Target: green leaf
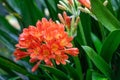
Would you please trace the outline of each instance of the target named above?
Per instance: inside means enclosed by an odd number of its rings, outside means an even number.
[[[24,27],[28,27],[30,25],[35,25],[37,21],[43,17],[43,15],[42,11],[40,11],[36,5],[35,0],[7,0],[8,4],[20,15],[21,15],[22,21],[24,23]]]
[[[69,80],[68,76],[63,72],[55,68],[47,66],[41,64],[40,67],[41,68],[47,71],[52,74],[58,78],[60,79],[58,80]]]
[[[115,62],[114,65],[113,71],[112,78],[111,80],[120,80],[120,56],[115,57],[117,56],[115,56],[113,60]],[[116,60],[116,58],[117,58],[117,59]],[[116,68],[116,69],[115,70],[115,68]]]
[[[13,45],[15,45],[17,43],[18,37],[15,35],[11,33],[6,31],[7,30],[0,30],[0,34],[3,34],[1,35],[7,39],[5,40],[7,40]]]
[[[98,53],[100,52],[102,45],[102,43],[95,34],[91,33],[93,34],[91,34],[94,45]]]
[[[55,0],[49,1],[51,0],[45,0],[45,2],[50,14],[50,18],[52,18],[54,20],[58,19],[58,14],[57,16],[58,12],[59,11],[60,11],[57,6],[57,4],[59,0]]]
[[[103,6],[102,2],[99,0],[91,0],[92,10],[93,14],[94,13],[98,20],[99,21],[110,31],[112,31],[120,28],[120,23],[112,14],[105,6]]]
[[[17,42],[18,38],[18,36],[17,36],[13,33],[4,29],[0,29],[0,42],[4,44],[10,51],[13,51],[14,50],[14,46]]]
[[[71,64],[67,64],[64,66],[67,70],[68,74],[70,74],[70,78],[72,78],[74,80],[82,80],[81,76],[82,78],[82,75],[78,75],[81,73],[78,73],[76,69],[72,66],[69,65]],[[79,70],[79,72],[80,72],[80,71]]]
[[[109,80],[109,79],[97,72],[93,71],[92,74],[92,80]]]
[[[0,65],[5,66],[7,69],[16,71],[20,73],[30,77],[30,79],[34,80],[38,79],[38,76],[34,75],[30,73],[19,65],[4,57],[0,55]],[[8,65],[9,65],[9,66],[8,67]]]
[[[83,78],[82,71],[82,67],[78,56],[77,56],[73,57],[73,58],[75,65],[76,71],[78,75],[78,78],[80,78],[80,80],[84,79]],[[77,75],[76,74],[76,76],[77,76]]]
[[[6,38],[1,35],[3,34],[0,34],[0,42],[6,46],[10,51],[14,51],[14,47],[13,46]]]
[[[0,80],[6,80],[1,74],[0,76]]]
[[[6,18],[0,15],[0,25],[1,25],[0,29],[3,29],[10,32],[16,34],[17,36],[19,31],[9,24],[9,22],[5,19]]]
[[[108,0],[108,2],[106,6],[109,10],[109,12],[110,10],[112,14],[115,15],[115,12],[114,12],[111,2],[112,4],[111,0]],[[105,0],[101,0],[102,2],[103,4]]]
[[[48,0],[44,1],[46,2],[47,7],[48,5],[47,4],[49,4],[50,9],[51,8],[55,11],[57,11],[56,3],[54,2],[57,1],[58,3],[58,0],[54,0],[52,1]]]
[[[105,59],[101,59],[103,58],[101,57],[91,48],[87,46],[82,46],[88,56],[92,61],[94,64],[105,76],[110,77],[111,77],[111,75],[112,71],[110,67],[104,60]]]
[[[103,44],[100,52],[100,56],[107,62],[109,63],[111,61],[113,54],[118,47],[120,43],[120,30],[116,30],[112,32],[111,32],[106,39]]]
[[[92,70],[90,69],[88,69],[86,75],[86,79],[84,80],[92,80]]]
[[[87,44],[84,32],[81,22],[78,23],[77,32],[77,36],[75,37],[78,42],[79,42],[79,44],[83,45],[87,45]]]
[[[48,79],[48,80],[55,80],[52,78],[52,76],[45,71],[44,71],[45,79]],[[44,69],[43,69],[44,70]]]
[[[17,80],[21,78],[18,76],[17,77],[13,77],[8,80]]]
[[[59,80],[56,76],[52,75],[54,80]]]
[[[91,19],[89,15],[85,13],[81,13],[80,16],[81,21],[80,19],[81,23],[82,26],[79,27],[82,27],[84,32],[86,41],[89,46],[92,46],[91,31],[91,26],[90,22],[91,24]],[[82,33],[77,33],[80,35]]]

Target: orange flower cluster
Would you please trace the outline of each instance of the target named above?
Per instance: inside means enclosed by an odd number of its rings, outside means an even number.
[[[73,46],[71,42],[73,38],[68,36],[68,35],[64,30],[64,25],[62,24],[58,24],[54,22],[51,20],[48,21],[47,19],[43,18],[42,19],[42,20],[37,22],[36,24],[36,28],[35,26],[30,26],[27,28],[23,29],[23,33],[21,35],[20,33],[19,42],[16,46],[17,47],[14,53],[14,55],[16,58],[16,60],[18,60],[27,56],[31,57],[30,58],[30,62],[32,62],[30,63],[37,62],[35,66],[32,69],[33,72],[37,69],[41,61],[44,61],[46,65],[50,65],[51,66],[53,65],[51,61],[51,59],[54,59],[57,65],[62,64],[66,64],[66,60],[68,59],[68,55],[76,56],[79,52],[77,48],[73,48]]]
[[[90,9],[91,8],[90,1],[91,0],[78,0],[81,4]]]

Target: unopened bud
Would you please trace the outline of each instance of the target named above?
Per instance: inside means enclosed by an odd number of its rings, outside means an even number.
[[[64,10],[63,14],[64,20],[67,16],[67,15],[65,11]]]
[[[58,16],[59,20],[64,24],[65,24],[65,22],[61,14],[59,12]]]
[[[32,72],[34,72],[38,69],[40,62],[41,61],[37,62],[38,63],[34,65],[32,69]]]
[[[104,6],[107,6],[108,2],[108,0],[105,0],[103,3]]]
[[[88,8],[78,7],[79,10],[86,13],[90,13],[89,9]]]
[[[58,8],[62,10],[66,10],[67,9],[63,6],[59,4],[57,4]]]
[[[74,26],[75,28],[77,25],[77,23],[75,23]]]
[[[65,6],[63,7],[67,7],[65,3],[61,1],[59,1],[60,5]]]
[[[73,1],[72,0],[68,0],[69,4],[72,5],[73,5]]]
[[[61,24],[60,23],[57,19],[56,22],[57,24]]]
[[[75,21],[74,26],[75,27],[78,25],[80,18],[81,17],[77,17]]]
[[[90,0],[78,0],[80,3],[89,9],[91,8]]]
[[[78,23],[80,19],[79,15],[76,19],[75,23],[78,24]]]
[[[83,12],[87,13],[83,7],[78,7],[79,10]]]

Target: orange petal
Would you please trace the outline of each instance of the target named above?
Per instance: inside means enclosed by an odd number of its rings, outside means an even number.
[[[21,50],[17,48],[14,53],[14,55],[16,58],[16,60],[18,60],[25,57],[29,55],[27,52],[21,51]]]
[[[34,72],[38,69],[40,62],[41,61],[37,62],[38,63],[34,65],[31,71]]]
[[[32,58],[28,61],[32,63],[33,63],[37,61],[39,59],[35,58]]]
[[[90,1],[88,0],[78,0],[81,4],[90,9],[91,5],[90,6]]]
[[[76,56],[79,52],[78,48],[68,48],[70,49],[66,49],[64,52],[71,55]]]

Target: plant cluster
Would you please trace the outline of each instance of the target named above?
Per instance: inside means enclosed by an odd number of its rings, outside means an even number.
[[[2,6],[0,13],[0,71],[0,80],[120,80],[120,45],[119,47],[120,41],[120,0],[0,0],[0,3]]]

